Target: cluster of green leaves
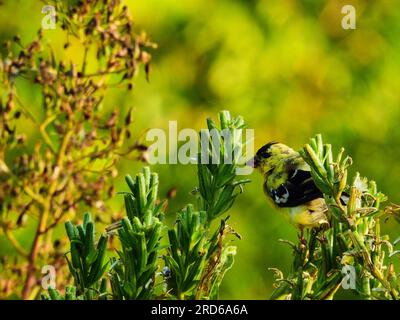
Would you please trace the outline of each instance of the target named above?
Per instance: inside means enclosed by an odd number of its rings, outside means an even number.
[[[189,205],[179,214],[175,228],[168,231],[170,245],[167,256],[165,256],[166,264],[171,271],[171,275],[167,280],[168,286],[179,299],[197,299],[201,298],[214,299],[218,298],[218,290],[226,271],[230,269],[233,265],[237,247],[226,245],[222,241],[226,233],[233,233],[235,232],[226,225],[225,220],[221,220],[220,227],[210,236],[210,232],[207,221],[207,213],[204,211],[194,211],[193,205]]]
[[[91,218],[91,214],[87,213],[84,216],[83,223],[78,225],[73,225],[70,221],[66,222],[65,227],[70,243],[70,259],[66,254],[66,259],[71,273],[74,279],[75,287],[66,287],[65,299],[70,300],[76,295],[87,299],[102,298],[107,294],[106,289],[106,283],[105,279],[101,279],[109,263],[104,263],[107,247],[108,237],[105,233],[101,235],[96,246],[95,235],[95,226]],[[54,288],[50,288],[49,293],[51,300],[55,297],[59,298],[59,295]],[[49,297],[45,295],[44,298],[46,299]]]
[[[196,285],[200,280],[202,270],[206,261],[207,245],[207,236],[206,232],[207,220],[206,212],[202,211],[198,212],[194,212],[193,206],[189,205],[179,214],[177,222],[174,228],[168,231],[168,237],[170,245],[168,249],[168,253],[165,258],[166,264],[171,269],[171,275],[168,281],[169,285],[172,289],[174,294],[181,299],[186,295],[190,295]]]
[[[84,299],[82,295],[77,295],[76,288],[75,286],[66,286],[64,295],[60,294],[57,290],[51,287],[48,289],[48,293],[42,293],[42,300],[84,300]]]
[[[208,131],[200,133],[200,148],[202,152],[198,154],[198,160],[197,169],[199,185],[198,190],[198,212],[190,204],[179,214],[175,228],[168,232],[169,240],[171,245],[166,256],[166,266],[171,269],[172,275],[168,282],[179,299],[191,298],[202,299],[216,299],[218,295],[218,290],[225,273],[233,264],[233,258],[236,253],[236,247],[227,245],[223,240],[227,234],[237,234],[226,223],[229,217],[222,219],[216,230],[212,230],[212,222],[225,213],[231,208],[237,196],[242,190],[242,186],[251,180],[237,180],[236,170],[241,166],[240,161],[243,154],[243,148],[246,142],[242,138],[242,130],[245,126],[244,120],[240,116],[233,119],[228,111],[221,111],[219,115],[219,126],[211,119],[207,119]]]
[[[161,247],[160,242],[163,225],[160,219],[162,216],[162,203],[157,205],[158,177],[156,173],[151,173],[149,167],[144,167],[143,173],[139,173],[134,181],[130,175],[126,176],[126,181],[131,191],[132,192],[124,194],[127,217],[122,218],[121,225],[118,231],[118,235],[121,242],[122,251],[118,251],[119,260],[112,258],[112,265],[110,273],[111,277],[111,285],[114,299],[150,299],[154,297],[155,276],[158,269],[158,263],[159,251]]]
[[[228,210],[238,194],[235,190],[249,180],[235,180],[236,170],[240,165],[238,161],[239,157],[235,156],[234,161],[228,165],[223,162],[205,166],[199,162],[198,167],[199,190],[197,194],[201,210],[196,211],[193,205],[189,204],[178,214],[174,227],[169,229],[165,238],[164,230],[168,229],[164,222],[163,203],[158,200],[158,176],[147,167],[133,179],[129,175],[125,178],[131,192],[124,192],[126,217],[107,228],[110,235],[116,228],[121,249],[116,251],[118,257],[111,257],[109,272],[105,275],[107,265],[103,261],[107,236],[102,234],[96,248],[93,241],[94,227],[87,214],[82,225],[74,226],[68,222],[66,228],[71,244],[71,255],[70,270],[74,277],[77,290],[77,298],[92,299],[106,298],[110,296],[115,299],[214,299],[218,297],[219,287],[227,270],[233,266],[236,247],[226,244],[225,237],[230,234],[238,235],[226,222],[229,217],[221,220],[213,230],[213,220]],[[241,118],[231,119],[230,114],[225,111],[220,114],[220,127],[216,126],[214,122],[208,120],[209,127],[218,132],[218,144],[229,138],[221,134],[224,129],[229,129],[233,134],[242,129],[244,124]],[[53,287],[45,299],[63,298]],[[231,143],[233,148],[242,150],[242,142],[240,138]],[[221,148],[218,155],[220,159],[225,151]],[[160,245],[164,239],[168,241],[165,246]],[[109,279],[111,290],[110,294],[107,290]],[[209,192],[214,193],[215,199],[210,196]],[[213,150],[209,144],[209,155]],[[98,294],[86,294],[91,291]]]
[[[231,208],[238,193],[236,189],[242,190],[242,185],[251,180],[235,180],[239,159],[242,154],[243,145],[242,140],[242,130],[245,126],[243,118],[239,117],[232,119],[229,111],[223,111],[219,113],[220,127],[211,119],[207,119],[208,132],[206,130],[208,146],[207,152],[199,153],[198,158],[198,167],[199,189],[201,196],[201,201],[200,208],[206,212],[209,221],[210,221],[220,216]],[[203,151],[204,146],[201,146]]]
[[[309,164],[312,176],[316,184],[323,193],[329,209],[328,213],[331,226],[326,230],[312,230],[308,236],[308,241],[302,241],[297,245],[293,243],[289,243],[293,248],[295,255],[291,274],[286,278],[278,271],[280,277],[278,286],[272,297],[276,298],[307,299],[331,299],[340,287],[343,279],[343,275],[346,265],[354,268],[356,278],[354,292],[364,299],[398,299],[400,290],[399,283],[396,279],[392,258],[396,253],[387,235],[381,235],[380,226],[380,218],[389,211],[381,207],[387,197],[377,190],[376,182],[360,177],[358,172],[348,184],[348,169],[353,163],[349,156],[343,157],[344,151],[343,147],[334,161],[331,145],[323,143],[321,135],[317,135],[300,152],[305,161]]]

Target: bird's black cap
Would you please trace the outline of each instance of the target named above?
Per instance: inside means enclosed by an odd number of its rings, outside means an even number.
[[[256,168],[259,166],[260,162],[261,159],[265,159],[270,157],[272,155],[270,151],[270,147],[273,145],[278,143],[277,141],[273,141],[266,144],[257,151],[255,156],[247,162],[247,165],[252,166],[250,167]]]

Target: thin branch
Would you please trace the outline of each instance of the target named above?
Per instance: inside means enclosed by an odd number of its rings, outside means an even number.
[[[23,247],[10,231],[3,225],[3,230],[5,235],[8,240],[13,246],[19,255],[24,256],[22,257],[26,258],[28,257],[28,253],[26,251]]]

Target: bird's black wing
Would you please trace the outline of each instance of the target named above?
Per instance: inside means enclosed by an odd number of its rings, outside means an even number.
[[[307,171],[296,169],[292,169],[288,171],[288,178],[285,183],[281,184],[278,188],[274,189],[269,189],[265,184],[266,191],[277,206],[281,207],[293,207],[301,205],[315,199],[323,197],[321,192],[315,184],[309,171]]]

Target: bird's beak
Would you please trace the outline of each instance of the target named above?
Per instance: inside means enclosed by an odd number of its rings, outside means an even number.
[[[256,156],[250,159],[246,162],[246,165],[251,167],[253,168],[257,168],[259,166],[259,162]]]

